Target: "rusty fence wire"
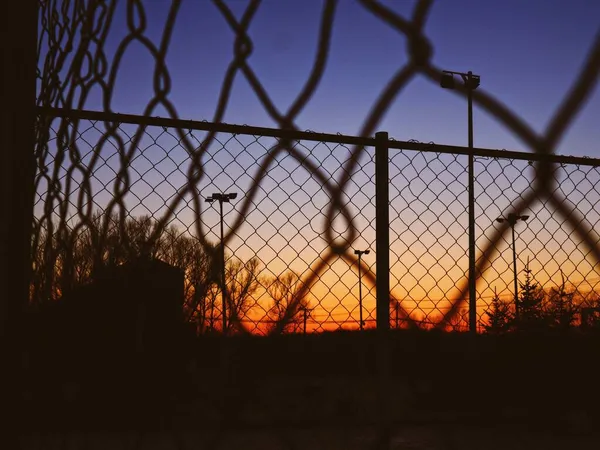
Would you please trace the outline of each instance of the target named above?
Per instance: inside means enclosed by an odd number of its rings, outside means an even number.
[[[360,307],[365,328],[376,326],[376,207],[374,142],[351,136],[330,136],[306,133],[307,139],[289,139],[277,130],[175,120],[159,126],[140,116],[107,116],[101,122],[99,113],[72,113],[77,120],[70,121],[68,111],[43,111],[39,121],[49,121],[50,134],[38,153],[33,257],[35,269],[31,289],[31,303],[37,304],[61,297],[64,293],[90,282],[98,269],[121,264],[145,254],[185,270],[185,317],[199,333],[223,332],[223,302],[219,203],[205,201],[215,194],[237,194],[223,205],[227,331],[263,334],[359,328]],[[600,193],[597,160],[555,156],[551,174],[552,197],[536,194],[537,170],[531,155],[489,151],[475,159],[476,178],[477,312],[480,332],[487,323],[494,294],[514,308],[512,232],[496,220],[514,212],[516,202],[533,195],[534,201],[515,227],[515,251],[519,289],[525,281],[524,269],[529,269],[537,286],[549,293],[562,286],[578,305],[597,306],[598,266],[590,244],[597,247]],[[390,328],[437,327],[462,331],[468,330],[468,272],[467,155],[442,146],[389,140]],[[185,143],[203,148],[210,133],[212,141],[199,162],[202,172],[192,190],[185,194],[195,163]],[[365,146],[352,173],[344,172],[354,144]],[[584,240],[567,218],[590,230]],[[362,256],[360,278],[356,250],[371,250]],[[349,177],[339,199],[339,179]],[[401,149],[404,144],[418,149]]]

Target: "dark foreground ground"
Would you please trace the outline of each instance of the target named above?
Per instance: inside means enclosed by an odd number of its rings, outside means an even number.
[[[27,448],[372,448],[388,429],[393,448],[483,448],[600,448],[599,335],[551,334],[496,336],[399,331],[390,333],[386,339],[374,333],[342,332],[302,336],[181,339],[159,344],[141,353],[119,343],[33,340],[23,367],[21,420],[23,441]]]

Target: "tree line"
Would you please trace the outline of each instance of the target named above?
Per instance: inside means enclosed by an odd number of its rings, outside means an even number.
[[[156,240],[150,243],[150,238],[157,230],[158,222],[150,216],[120,218],[118,214],[107,215],[98,210],[85,225],[77,227],[43,227],[38,222],[32,245],[32,275],[30,289],[30,302],[33,307],[58,299],[80,286],[91,283],[97,274],[145,255],[182,269],[184,276],[184,299],[183,310],[186,321],[193,324],[198,334],[222,332],[221,253],[219,244],[203,246],[198,239],[172,224],[161,230]],[[227,332],[240,331],[243,322],[255,326],[252,330],[267,334],[274,334],[306,331],[306,320],[311,317],[312,308],[300,277],[291,270],[272,277],[261,275],[261,262],[256,256],[245,261],[233,255],[226,255],[225,272],[228,311]],[[520,283],[518,298],[518,315],[513,301],[505,301],[495,294],[486,313],[486,323],[482,325],[486,332],[498,334],[517,330],[568,329],[583,323],[591,327],[600,328],[600,296],[584,294],[566,286],[564,279],[560,286],[545,290],[534,280],[530,268],[525,267],[525,282]],[[460,311],[449,324],[453,330],[467,329],[467,311]],[[428,328],[434,324],[423,323],[422,328]]]
[[[30,289],[30,304],[34,307],[56,300],[81,286],[91,283],[96,276],[106,270],[143,257],[158,259],[184,271],[184,299],[183,310],[186,321],[192,323],[199,334],[222,332],[221,254],[219,244],[203,246],[198,239],[173,224],[157,231],[158,221],[149,216],[121,218],[117,213],[109,215],[96,211],[85,225],[77,227],[43,227],[37,222],[32,245],[32,273]],[[307,289],[302,289],[303,283],[299,275],[290,270],[275,276],[261,276],[261,262],[256,256],[245,261],[233,255],[225,255],[225,280],[227,304],[227,332],[240,331],[243,322],[253,323],[260,333],[273,334],[302,331],[311,310]],[[155,232],[159,231],[157,240],[150,241]],[[252,314],[259,319],[248,319]]]
[[[595,293],[586,295],[574,288],[569,288],[563,276],[561,284],[546,290],[534,280],[530,267],[526,266],[525,270],[525,280],[519,283],[519,290],[517,298],[511,302],[503,301],[496,292],[493,297],[487,315],[487,323],[483,326],[486,332],[499,334],[516,331],[568,330],[581,325],[594,329],[600,329],[600,297]]]

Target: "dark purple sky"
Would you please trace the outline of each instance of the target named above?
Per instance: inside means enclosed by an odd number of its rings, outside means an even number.
[[[600,28],[600,2],[592,0],[448,0],[434,2],[424,30],[434,47],[433,63],[441,69],[473,72],[481,76],[481,88],[501,101],[531,125],[534,130],[542,132],[573,82]],[[356,134],[380,92],[395,72],[407,61],[407,38],[373,15],[356,0],[341,0],[336,10],[331,45],[325,74],[316,92],[295,123],[302,129]],[[168,65],[173,85],[170,97],[182,118],[212,120],[226,68],[233,58],[234,35],[215,5],[207,1],[184,1],[179,12],[169,52]],[[321,0],[265,0],[259,7],[248,31],[255,48],[248,62],[280,111],[286,110],[304,85],[314,61],[323,4]],[[397,139],[466,145],[466,101],[421,76],[417,76],[396,98],[377,128],[388,132]],[[112,107],[114,111],[140,113],[150,96],[154,60],[134,42],[121,69]],[[596,90],[559,146],[559,153],[600,157],[600,135],[598,118],[600,114],[600,95]],[[244,78],[238,73],[224,119],[225,122],[275,126]],[[484,111],[475,108],[475,146],[530,150]],[[147,2],[148,34],[158,45],[169,2]],[[415,1],[385,1],[384,3],[403,16],[410,16]],[[237,17],[241,17],[248,1],[237,0],[226,2]],[[125,20],[116,19],[111,35],[112,43],[119,41]],[[166,115],[159,108],[154,115]]]

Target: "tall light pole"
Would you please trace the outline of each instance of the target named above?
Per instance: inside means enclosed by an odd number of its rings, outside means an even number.
[[[226,287],[225,258],[224,233],[224,226],[223,203],[228,203],[237,197],[237,193],[228,193],[224,194],[220,193],[213,193],[212,196],[206,197],[205,202],[210,203],[215,201],[219,201],[220,211],[220,231],[221,253],[221,276],[222,310],[223,334],[226,334],[227,327]]]
[[[530,217],[527,215],[517,215],[514,213],[510,213],[505,217],[500,217],[496,219],[497,222],[502,223],[507,220],[510,225],[512,232],[512,239],[513,261],[514,285],[515,318],[518,322],[519,316],[518,289],[518,283],[516,261],[515,234],[515,226],[518,220],[526,221]]]
[[[464,86],[467,91],[468,107],[468,146],[470,151],[468,158],[468,184],[469,206],[468,210],[469,220],[469,330],[475,334],[476,330],[477,315],[476,311],[475,266],[476,253],[475,242],[475,217],[474,206],[475,202],[474,193],[474,167],[473,144],[473,123],[472,100],[472,92],[480,86],[480,75],[475,75],[470,71],[466,73],[449,71],[444,71],[440,82],[441,88],[451,89],[455,89],[454,80],[454,75],[458,75],[463,79]]]
[[[359,327],[362,332],[363,329],[363,318],[362,295],[362,279],[361,262],[361,258],[363,254],[368,255],[371,251],[367,249],[365,250],[354,250],[354,254],[358,255],[358,265],[359,287]]]

